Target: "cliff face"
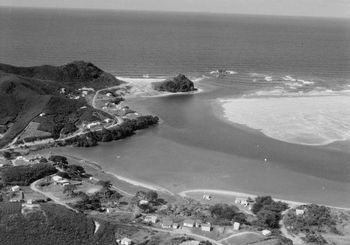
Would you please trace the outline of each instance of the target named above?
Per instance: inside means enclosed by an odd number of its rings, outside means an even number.
[[[183,74],[179,74],[179,75],[171,79],[166,80],[161,82],[156,82],[152,83],[153,89],[157,90],[158,91],[164,91],[173,93],[182,92],[188,92],[198,90],[194,87],[194,83],[190,80],[184,75]]]

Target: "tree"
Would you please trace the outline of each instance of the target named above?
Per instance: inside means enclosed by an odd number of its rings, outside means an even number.
[[[145,196],[145,199],[150,202],[156,202],[158,199],[158,193],[156,191],[150,190],[152,191],[148,191]]]
[[[279,214],[270,210],[262,209],[257,214],[257,219],[258,219],[256,224],[259,226],[264,227],[275,229],[279,228],[279,224],[280,216]]]
[[[68,195],[72,196],[74,195],[74,191],[77,189],[76,185],[70,184],[66,185],[65,185],[63,189],[63,193],[66,194],[64,193],[68,193]]]
[[[112,186],[111,181],[109,180],[103,181],[105,180],[99,180],[97,183],[97,184],[102,186],[102,188],[110,189]]]
[[[8,151],[4,151],[3,154],[4,158],[8,160],[10,160],[12,157],[11,153]]]

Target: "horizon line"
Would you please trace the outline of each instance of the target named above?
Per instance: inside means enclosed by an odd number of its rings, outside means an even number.
[[[36,7],[28,6],[20,6],[4,5],[0,5],[0,8],[4,8],[27,9],[60,10],[87,10],[96,11],[119,12],[140,12],[159,13],[163,13],[186,14],[191,14],[224,15],[238,15],[251,16],[274,17],[281,17],[298,18],[296,17],[304,18],[335,19],[350,20],[350,15],[349,17],[345,16],[331,16],[299,15],[288,15],[276,14],[270,13],[272,14],[256,13],[247,13],[249,12],[241,13],[218,12],[202,11],[193,11],[159,10],[145,10],[139,9],[141,10],[131,9],[119,9],[97,8],[71,7],[60,7],[54,8],[56,7],[34,6]]]

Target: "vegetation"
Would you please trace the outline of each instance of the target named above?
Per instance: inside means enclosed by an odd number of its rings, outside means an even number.
[[[279,201],[277,202],[273,200],[270,196],[265,196],[261,197],[257,197],[254,204],[252,208],[252,212],[257,215],[257,219],[253,224],[260,227],[265,228],[278,229],[279,227],[279,220],[280,222],[282,216],[281,213],[288,208],[287,204]]]
[[[156,82],[152,83],[154,89],[160,91],[165,91],[174,93],[179,92],[184,92],[195,91],[194,85],[192,81],[188,79],[185,75],[181,74],[179,74],[179,75],[171,79],[164,81],[160,82]]]
[[[37,163],[39,164],[35,164],[23,166],[14,166],[3,168],[1,173],[2,181],[7,185],[28,185],[36,180],[55,173],[57,172],[57,169],[50,164],[44,163]]]
[[[289,231],[295,234],[304,233],[305,235],[304,241],[316,244],[327,244],[327,243],[320,233],[325,233],[329,232],[337,234],[341,233],[337,229],[336,224],[337,226],[336,218],[332,214],[330,208],[324,206],[320,206],[315,204],[310,204],[299,207],[300,209],[304,209],[305,213],[302,215],[296,215],[295,210],[290,210],[284,217],[284,223]]]
[[[100,131],[89,132],[83,135],[80,135],[74,138],[68,139],[61,143],[62,145],[66,144],[81,147],[87,147],[96,146],[100,142],[109,142],[109,141],[122,139],[132,135],[136,130],[144,129],[150,127],[148,126],[154,125],[158,123],[159,119],[160,118],[152,116],[142,116],[132,120],[125,120],[123,124],[115,127],[111,129],[104,129]]]
[[[211,216],[215,219],[214,223],[219,224],[226,224],[232,222],[230,221],[242,223],[246,223],[246,216],[242,213],[239,210],[236,206],[225,204],[214,204],[216,205],[210,207],[210,212]]]
[[[21,212],[22,208],[20,203],[0,203],[0,244],[15,245],[42,245],[53,244],[68,245],[73,244],[78,245],[115,244],[114,233],[114,227],[110,224],[99,221],[101,225],[96,233],[94,233],[95,229],[94,221],[83,214],[76,213],[59,205],[49,204],[42,204],[37,208],[29,210],[23,214]]]

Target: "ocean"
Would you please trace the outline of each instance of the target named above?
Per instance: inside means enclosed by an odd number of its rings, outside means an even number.
[[[119,77],[127,79],[159,79],[182,73],[197,81],[196,85],[204,91],[198,94],[154,97],[140,96],[129,101],[135,107],[159,116],[162,122],[158,127],[140,132],[130,138],[88,149],[72,148],[61,148],[56,150],[88,158],[100,163],[105,169],[125,176],[160,185],[176,192],[192,188],[211,188],[240,191],[256,194],[268,194],[285,199],[350,207],[350,106],[350,20],[342,19],[236,15],[165,13],[113,11],[26,9],[1,8],[0,13],[0,62],[24,66],[47,64],[59,65],[75,60],[86,60]],[[218,69],[226,70],[224,76],[218,77]]]

